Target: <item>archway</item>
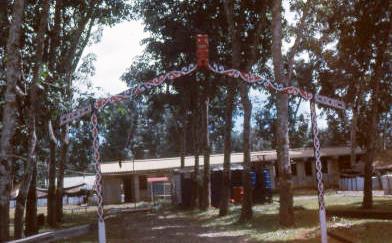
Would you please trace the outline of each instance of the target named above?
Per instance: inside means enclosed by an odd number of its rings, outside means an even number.
[[[197,35],[197,65],[193,64],[183,68],[179,71],[171,71],[165,74],[159,76],[147,82],[140,84],[135,88],[128,89],[116,95],[96,100],[89,105],[80,108],[72,112],[65,114],[60,117],[60,125],[63,126],[88,114],[91,114],[91,118],[93,141],[92,150],[96,173],[95,187],[98,199],[97,213],[98,215],[98,238],[100,243],[106,242],[106,237],[103,208],[102,187],[102,179],[100,163],[98,132],[98,123],[97,114],[102,108],[108,104],[114,104],[141,94],[145,91],[160,85],[169,80],[173,80],[190,74],[200,69],[204,69],[211,72],[239,79],[249,84],[259,85],[272,90],[293,95],[299,96],[310,103],[311,119],[316,167],[316,174],[318,194],[319,211],[321,234],[321,242],[327,242],[327,234],[326,215],[324,199],[324,188],[322,170],[322,164],[320,158],[320,145],[318,133],[316,107],[316,103],[337,109],[345,109],[345,103],[341,101],[316,94],[311,93],[293,86],[285,86],[279,83],[266,80],[257,74],[245,73],[235,69],[225,69],[222,65],[210,64],[208,56],[208,35]]]

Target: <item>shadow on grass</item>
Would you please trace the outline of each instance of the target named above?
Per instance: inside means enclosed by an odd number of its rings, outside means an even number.
[[[261,242],[319,242],[319,214],[316,199],[311,202],[298,200],[296,204],[295,217],[296,224],[293,227],[283,228],[279,225],[279,217],[278,213],[279,207],[278,203],[263,205],[258,205],[254,207],[254,215],[253,219],[245,223],[238,222],[241,207],[237,206],[232,207],[229,216],[219,217],[217,208],[205,212],[197,211],[186,212],[185,215],[198,222],[205,227],[216,227],[218,230],[230,232],[243,232],[243,235],[252,241]],[[355,220],[338,219],[336,224],[330,221],[328,231],[336,231],[336,227],[342,228],[339,224],[341,220],[347,224],[350,231],[357,232],[370,229],[374,232],[360,237],[365,238],[370,239],[365,242],[378,242],[377,233],[381,228],[379,224],[389,227],[392,227],[392,221],[370,220]],[[333,196],[327,205],[327,209],[361,209],[361,198],[351,198],[337,197],[336,201]],[[387,200],[383,199],[376,199],[374,202],[374,210],[388,210],[392,209],[392,200]],[[392,234],[383,230],[384,237],[382,242],[389,242]]]
[[[171,207],[164,207],[154,213],[128,215],[106,220],[108,239],[113,242],[131,242],[129,237],[133,236],[134,242],[191,242],[186,240],[196,240],[194,242],[243,242],[244,238],[251,242],[320,242],[317,198],[302,198],[295,201],[295,219],[296,223],[293,227],[283,228],[279,225],[279,203],[275,202],[271,204],[259,205],[254,206],[254,218],[246,223],[238,223],[241,207],[238,205],[231,205],[229,215],[219,218],[219,209],[210,209],[206,211],[192,210],[182,210]],[[389,230],[392,226],[392,221],[384,220],[347,219],[332,217],[328,223],[330,232],[337,232],[356,237],[354,242],[391,242],[392,234]],[[344,209],[361,208],[361,198],[345,197],[332,195],[328,196],[327,209],[339,208]],[[392,205],[392,200],[374,200],[374,209],[390,209]],[[84,241],[96,241],[97,231],[78,239]],[[162,235],[165,235],[167,241],[163,241]]]

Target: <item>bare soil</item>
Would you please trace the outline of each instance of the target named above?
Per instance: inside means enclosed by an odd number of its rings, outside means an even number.
[[[162,242],[173,242],[202,243],[211,242],[218,243],[222,242],[227,243],[248,242],[243,236],[225,231],[221,231],[214,227],[204,227],[184,217],[174,215],[161,212],[153,212],[143,213],[131,213],[106,220],[106,224],[107,238],[108,242]],[[68,241],[69,242],[96,242],[97,236],[97,232],[95,231],[86,236]]]

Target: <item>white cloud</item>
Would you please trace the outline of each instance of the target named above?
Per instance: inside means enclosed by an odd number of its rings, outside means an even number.
[[[93,88],[101,88],[103,94],[115,94],[127,89],[126,84],[120,80],[121,76],[131,64],[134,58],[142,53],[143,47],[140,41],[148,36],[143,30],[143,24],[139,21],[131,21],[129,22],[125,22],[118,24],[111,28],[106,26],[104,29],[102,39],[99,43],[91,45],[84,50],[84,55],[91,53],[95,53],[97,56],[97,60],[95,63],[96,73],[91,79]]]

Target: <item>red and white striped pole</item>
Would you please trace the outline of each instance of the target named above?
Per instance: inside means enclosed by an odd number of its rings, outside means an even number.
[[[92,146],[93,158],[95,166],[96,173],[95,188],[97,195],[97,204],[98,226],[98,237],[99,243],[106,243],[106,234],[104,218],[103,207],[103,203],[102,182],[102,178],[100,162],[99,144],[98,129],[97,110],[98,112],[97,102],[94,101],[92,105],[92,113],[91,118],[92,130],[93,142]]]
[[[310,103],[311,118],[312,126],[313,137],[314,149],[314,154],[316,165],[316,175],[318,192],[319,212],[320,225],[321,237],[321,243],[328,243],[327,235],[327,231],[326,214],[324,198],[324,188],[322,170],[322,164],[320,158],[320,144],[318,136],[317,118],[315,101],[314,103],[313,99]]]

